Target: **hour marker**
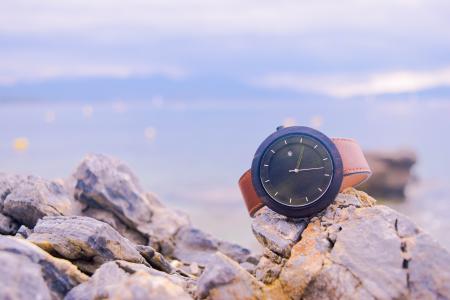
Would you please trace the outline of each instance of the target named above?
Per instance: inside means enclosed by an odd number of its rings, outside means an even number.
[[[289,198],[289,202],[292,203],[292,198]]]
[[[300,143],[302,143],[302,137],[300,140]]]
[[[275,152],[272,148],[271,151],[272,153],[276,153]]]
[[[322,192],[322,189],[320,188],[317,189],[321,192]]]
[[[268,167],[270,165],[264,164],[265,167]]]
[[[328,159],[326,156],[323,160],[324,161]]]
[[[287,144],[287,142],[288,141],[284,140],[284,143]]]
[[[327,174],[325,174],[323,175],[329,177],[331,175]]]
[[[279,193],[277,192],[273,195],[275,196]]]
[[[266,182],[270,182],[270,180],[266,180],[265,182],[268,183]]]
[[[308,200],[309,202],[308,197],[304,197],[306,198],[306,202],[308,202]]]
[[[317,145],[315,145],[314,148],[315,149],[319,146]]]

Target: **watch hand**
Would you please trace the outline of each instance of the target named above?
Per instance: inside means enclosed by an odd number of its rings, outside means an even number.
[[[300,167],[300,165],[303,157],[304,149],[306,147],[302,146],[301,147],[299,157],[297,161],[297,163],[295,169],[301,168]]]
[[[323,167],[314,167],[312,168],[298,169],[298,172],[302,171],[317,170],[325,168]]]
[[[295,169],[289,170],[289,173],[297,173],[302,171],[317,170],[325,168],[323,167],[312,167],[314,168],[310,168],[298,169],[297,168]]]

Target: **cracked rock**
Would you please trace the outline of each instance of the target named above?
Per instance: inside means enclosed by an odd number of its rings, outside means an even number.
[[[172,255],[177,259],[187,263],[196,263],[202,266],[205,266],[210,263],[211,259],[215,259],[214,257],[216,252],[219,251],[239,263],[248,262],[255,264],[257,263],[257,259],[252,256],[249,250],[238,245],[217,239],[210,235],[198,229],[191,227],[182,227],[175,237],[175,248]]]
[[[145,192],[141,187],[137,178],[127,165],[117,159],[102,154],[93,154],[85,157],[72,176],[75,183],[74,197],[85,205],[82,211],[87,215],[107,222],[122,234],[138,244],[145,244],[147,240],[155,244],[169,242],[181,226],[189,225],[190,221],[186,215],[177,211],[168,209],[154,196]],[[112,215],[105,215],[107,211]]]
[[[12,218],[19,223],[32,228],[41,217],[50,216],[66,215],[72,213],[72,203],[70,198],[63,186],[58,183],[50,181],[34,176],[29,176],[7,175],[2,174],[0,177],[0,199],[2,199],[0,205],[3,214]]]
[[[252,229],[255,236],[261,244],[282,257],[289,257],[292,247],[300,238],[303,231],[306,226],[306,222],[302,221],[296,221],[280,215],[266,207],[262,207],[253,220],[252,225]]]
[[[311,221],[303,233],[300,241],[292,247],[291,254],[282,268],[278,279],[273,282],[272,287],[279,281],[278,295],[294,299],[394,299],[410,298],[414,299],[441,298],[450,298],[450,269],[443,267],[450,265],[450,255],[419,228],[404,216],[385,206],[374,206],[374,200],[362,192],[351,189],[339,195],[335,202]],[[261,280],[267,280],[262,275]]]
[[[81,299],[86,300],[93,299],[132,299],[136,300],[143,299],[192,299],[188,293],[181,287],[166,277],[142,265],[119,261],[104,263],[87,282],[79,285],[70,291],[65,298],[65,300],[76,300]]]
[[[258,281],[238,264],[226,256],[218,252],[208,265],[198,281],[197,290],[197,296],[201,299],[207,298],[212,300],[225,299],[258,299],[262,298],[262,291],[263,285]]]
[[[120,235],[117,231],[107,224],[88,217],[76,216],[62,216],[58,217],[45,217],[38,222],[28,239],[31,242],[37,245],[48,252],[57,254],[57,255],[73,261],[84,271],[91,274],[98,266],[107,261],[120,259],[132,262],[143,263],[144,259],[136,249],[134,244]]]
[[[29,242],[25,240],[12,237],[0,236],[0,299],[60,299],[75,286],[87,280],[87,276],[79,271],[76,266],[68,261],[56,258]]]

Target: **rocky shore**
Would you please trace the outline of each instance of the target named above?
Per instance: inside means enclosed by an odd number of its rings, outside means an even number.
[[[307,224],[300,220],[290,220],[265,208],[258,213],[250,228],[264,249],[263,254],[254,254],[239,245],[218,239],[192,226],[188,216],[181,212],[169,209],[152,194],[143,190],[133,172],[122,161],[103,155],[88,155],[78,166],[69,180],[62,182],[51,181],[34,176],[0,174],[0,299],[339,299],[450,299],[450,254],[406,217],[387,207],[375,204],[375,200],[363,192],[350,189],[339,195],[333,204]]]

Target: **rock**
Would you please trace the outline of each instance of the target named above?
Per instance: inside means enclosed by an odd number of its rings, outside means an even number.
[[[71,201],[63,186],[57,183],[33,176],[23,176],[5,175],[3,174],[0,179],[2,204],[2,213],[11,217],[19,223],[33,228],[39,218],[46,216],[64,215],[69,214],[72,212]]]
[[[293,220],[278,214],[266,207],[262,207],[253,220],[252,225],[252,229],[255,236],[260,243],[272,251],[283,257],[289,257],[292,246],[299,240],[303,231],[306,226],[306,222]]]
[[[278,264],[274,262],[269,258],[265,256],[263,256],[256,267],[255,274],[256,278],[264,283],[269,284],[276,280],[278,277],[281,271],[283,265],[280,263]]]
[[[146,194],[140,186],[137,178],[132,172],[127,165],[117,159],[103,155],[88,155],[81,163],[73,175],[75,183],[75,198],[87,206],[82,211],[87,211],[90,216],[104,220],[109,219],[110,225],[137,243],[143,244],[142,239],[149,239],[156,247],[158,243],[169,242],[180,227],[190,223],[186,215],[169,209],[164,206],[152,194]],[[112,213],[119,221],[100,215],[99,209]]]
[[[133,241],[135,244],[144,245],[148,243],[148,236],[136,230],[129,227],[124,223],[113,213],[105,210],[101,208],[87,207],[80,213],[81,215],[93,218],[108,224],[118,231],[120,234],[131,241]]]
[[[120,261],[116,261],[103,264],[88,281],[76,287],[70,291],[65,298],[66,300],[91,299],[132,299],[136,300],[141,299],[193,299],[181,287],[166,277],[159,274],[144,266]]]
[[[17,231],[19,227],[19,223],[18,225],[11,217],[7,216],[4,215],[0,213],[0,234],[10,235],[14,235]]]
[[[198,229],[191,227],[182,227],[175,237],[175,248],[172,254],[173,257],[187,263],[196,263],[202,266],[206,266],[214,257],[217,251],[221,252],[237,262],[242,263],[247,261],[255,263],[255,259],[252,257],[251,252],[247,249],[235,244],[219,240],[208,234]]]
[[[294,245],[288,258],[280,261],[276,256],[270,256],[271,251],[266,251],[256,270],[257,278],[264,282],[271,283],[264,288],[265,293],[270,286],[270,293],[283,297],[295,299],[391,299],[410,298],[414,299],[431,298],[450,298],[450,269],[441,267],[450,265],[450,254],[442,248],[406,217],[385,206],[374,206],[375,201],[365,193],[350,189],[338,196],[332,205],[312,219],[302,234],[301,240]],[[281,237],[287,235],[283,232],[275,233]]]
[[[372,177],[358,188],[362,189],[375,197],[386,198],[401,199],[405,197],[405,189],[412,179],[411,176],[411,170],[417,160],[414,152],[410,150],[398,150],[396,151],[376,151],[366,152],[365,155],[373,172]]]
[[[58,217],[45,217],[38,222],[28,240],[50,253],[55,253],[60,256],[73,261],[85,272],[92,273],[97,267],[105,262],[112,260],[123,260],[140,263],[144,263],[144,259],[135,248],[135,245],[123,237],[115,230],[110,225],[88,217],[76,216],[62,216]]]
[[[221,299],[261,299],[263,296],[262,291],[263,285],[235,262],[226,256],[218,252],[208,265],[198,281],[197,290],[197,296],[201,299],[207,298],[212,300]]]
[[[89,279],[85,274],[81,273],[77,268],[68,261],[53,257],[38,247],[25,240],[12,237],[0,236],[0,299],[60,299],[70,290],[75,286]]]
[[[16,237],[23,238],[25,239],[29,237],[30,234],[31,236],[32,230],[25,226],[26,225],[21,225],[17,231],[16,233]]]
[[[136,250],[142,255],[151,266],[158,270],[163,271],[170,274],[174,272],[174,271],[171,265],[164,257],[164,256],[157,252],[156,250],[149,246],[138,245],[137,247],[136,245]]]

